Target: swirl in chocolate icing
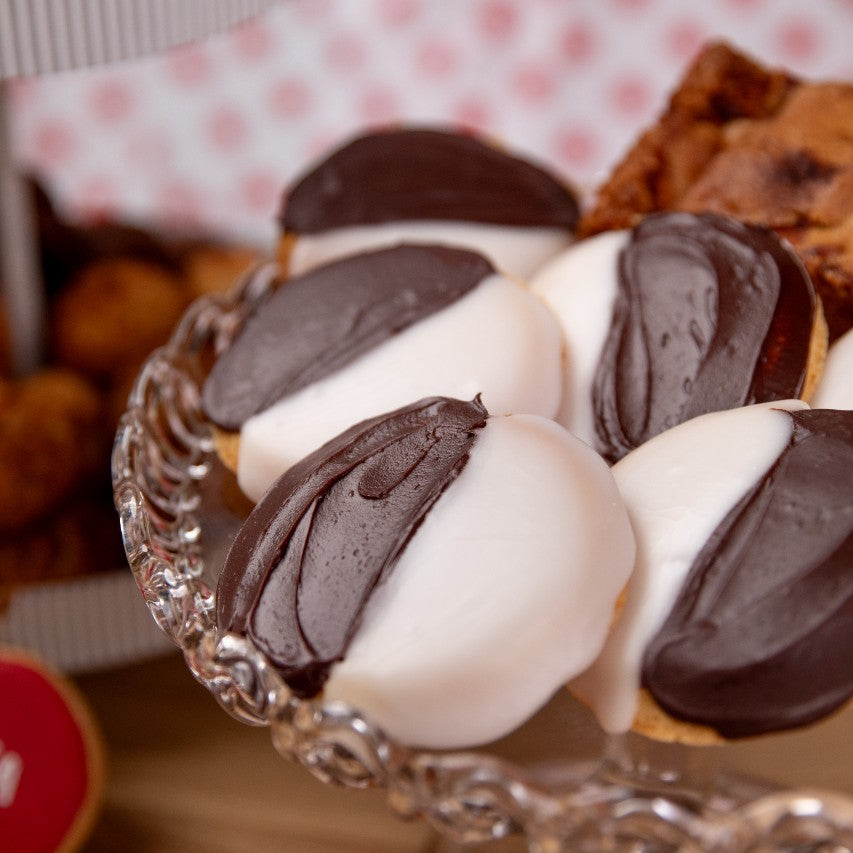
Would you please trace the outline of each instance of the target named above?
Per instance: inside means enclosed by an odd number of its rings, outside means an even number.
[[[525,226],[545,226],[573,230],[578,218],[578,206],[571,191],[534,165],[490,146],[470,136],[430,129],[394,129],[357,138],[336,151],[297,182],[288,195],[280,221],[287,232],[314,233],[341,227],[399,221],[434,220]]]
[[[805,381],[815,309],[814,288],[802,264],[771,230],[712,214],[665,213],[647,217],[634,230],[619,258],[619,282],[611,325],[593,383],[593,403],[599,452],[613,462],[656,434],[698,415],[754,403],[798,397]]]
[[[257,306],[227,350],[216,361],[203,387],[203,403],[209,419],[224,429],[237,429],[251,416],[346,365],[395,334],[460,299],[495,270],[489,261],[473,251],[434,245],[401,245],[342,259],[290,280]]]
[[[299,696],[317,695],[325,682],[332,664],[343,656],[359,624],[362,612],[375,588],[390,571],[429,510],[464,467],[478,430],[485,426],[487,412],[477,398],[469,403],[445,398],[430,398],[355,426],[286,472],[254,509],[232,543],[217,588],[217,617],[219,628],[249,635]]]
[[[831,713],[853,696],[853,420],[853,411],[806,410],[788,413],[794,422],[793,437],[773,468],[725,518],[695,560],[671,614],[644,653],[643,682],[661,706],[674,717],[706,724],[728,737],[748,736],[803,725]]]

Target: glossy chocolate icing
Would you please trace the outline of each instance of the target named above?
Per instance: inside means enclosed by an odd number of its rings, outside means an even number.
[[[660,432],[697,415],[755,403],[798,397],[804,385],[816,302],[812,283],[798,259],[771,230],[712,214],[665,213],[649,216],[633,229],[629,242],[619,256],[619,281],[611,325],[593,383],[593,402],[599,451],[612,462]]]
[[[363,610],[376,587],[388,575],[426,514],[464,467],[478,430],[485,426],[487,412],[478,399],[466,402],[445,398],[429,398],[393,412],[358,424],[287,471],[256,506],[232,543],[217,588],[217,619],[220,629],[248,635],[279,671],[298,696],[316,696],[327,679],[331,665],[342,658],[360,622]]]
[[[287,396],[327,376],[399,332],[461,298],[495,271],[490,262],[475,252],[442,246],[401,245],[335,261],[287,282],[255,308],[228,349],[218,357],[203,387],[203,402],[208,418],[224,429],[237,430],[245,420]]]
[[[827,715],[853,697],[853,411],[805,410],[787,413],[794,421],[792,440],[770,471],[724,519],[694,562],[671,614],[644,654],[643,681],[659,704],[674,717],[710,725],[726,737],[741,737],[803,725]]]
[[[298,181],[288,195],[280,219],[286,232],[315,233],[346,226],[417,220],[440,220],[523,226],[547,226],[573,230],[578,218],[578,207],[573,193],[538,167],[469,136],[430,129],[396,129],[356,138],[336,151]]]

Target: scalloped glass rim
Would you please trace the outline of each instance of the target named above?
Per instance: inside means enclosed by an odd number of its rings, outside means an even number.
[[[337,703],[304,702],[293,697],[277,674],[251,642],[233,635],[218,636],[213,618],[216,563],[235,528],[220,518],[205,518],[218,466],[212,431],[200,408],[200,386],[212,357],[226,345],[249,307],[275,287],[275,266],[269,263],[252,271],[230,298],[202,297],[189,308],[167,345],[152,353],[139,374],[117,432],[112,459],[114,495],[128,559],[147,606],[160,628],[182,649],[189,669],[231,715],[246,723],[270,726],[273,746],[325,782],[354,787],[384,786],[390,807],[403,816],[422,815],[458,842],[484,841],[520,832],[533,850],[588,849],[639,850],[785,850],[853,849],[853,798],[825,790],[775,790],[731,778],[704,779],[667,762],[607,749],[600,760],[564,760],[559,773],[541,777],[520,764],[483,752],[426,752],[395,743],[355,710]]]

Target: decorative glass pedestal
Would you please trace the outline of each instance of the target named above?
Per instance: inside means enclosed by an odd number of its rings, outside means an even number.
[[[145,601],[161,629],[183,650],[188,668],[230,714],[246,723],[269,726],[274,748],[327,783],[354,787],[383,786],[391,808],[404,817],[421,816],[457,841],[475,842],[521,833],[532,851],[836,851],[853,849],[853,797],[824,787],[820,778],[800,789],[799,755],[805,754],[813,776],[848,760],[833,747],[846,739],[848,755],[853,716],[850,712],[809,732],[769,737],[757,753],[747,746],[692,748],[655,743],[634,735],[606,738],[586,711],[564,691],[516,733],[495,744],[470,752],[427,752],[396,744],[351,707],[295,700],[261,653],[243,638],[217,632],[213,616],[217,573],[233,535],[251,508],[216,457],[211,429],[200,408],[200,387],[215,354],[226,345],[249,305],[266,294],[274,281],[272,267],[255,271],[230,300],[201,299],[190,308],[168,345],[152,354],[139,375],[117,435],[113,455],[114,492],[128,558]],[[791,765],[769,783],[754,781],[778,775],[780,754]]]

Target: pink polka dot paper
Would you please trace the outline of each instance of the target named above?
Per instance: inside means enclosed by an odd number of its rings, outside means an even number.
[[[783,65],[804,77],[853,79],[853,3],[835,0],[806,5],[796,0],[722,0],[713,4],[688,4],[674,0],[494,0],[289,0],[225,34],[153,57],[84,71],[15,80],[7,84],[15,149],[21,165],[42,175],[67,212],[83,217],[113,215],[180,228],[201,227],[264,244],[272,239],[283,188],[322,151],[364,128],[398,122],[439,123],[482,131],[550,167],[584,190],[596,185],[638,133],[661,111],[669,91],[704,40],[721,37],[769,65]]]

